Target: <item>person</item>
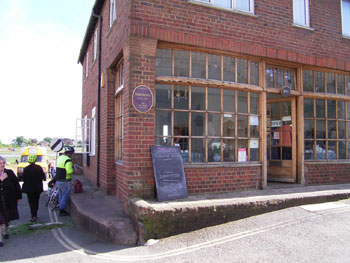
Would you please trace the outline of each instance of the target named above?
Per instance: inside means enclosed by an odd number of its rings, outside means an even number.
[[[64,154],[60,155],[57,159],[56,170],[56,175],[55,177],[57,185],[60,189],[59,194],[59,216],[66,216],[70,214],[65,210],[67,206],[67,204],[69,200],[71,188],[71,183],[72,175],[74,171],[73,164],[71,158],[75,152],[74,148],[70,146],[66,146]]]
[[[38,160],[36,155],[29,155],[28,159],[29,165],[23,169],[23,179],[22,192],[27,194],[28,202],[30,207],[31,213],[31,217],[30,222],[35,222],[37,219],[37,212],[39,207],[39,203],[40,195],[43,191],[43,183],[42,183],[45,179],[45,174],[43,171],[42,167],[34,163]]]
[[[17,205],[18,200],[22,199],[22,195],[20,186],[17,178],[13,171],[5,168],[6,160],[4,157],[0,156],[0,247],[4,246],[3,245],[3,238],[8,240],[9,236],[8,231],[9,221],[19,219],[19,215]]]

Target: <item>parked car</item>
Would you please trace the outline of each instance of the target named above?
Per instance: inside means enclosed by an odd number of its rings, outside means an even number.
[[[45,175],[47,179],[48,167],[48,161],[46,148],[42,147],[37,147],[34,146],[30,147],[26,147],[22,149],[21,158],[21,159],[17,167],[17,176],[20,182],[22,180],[23,170],[25,167],[29,165],[28,160],[28,156],[32,154],[33,154],[37,155],[37,159],[36,164],[41,166],[45,174]]]

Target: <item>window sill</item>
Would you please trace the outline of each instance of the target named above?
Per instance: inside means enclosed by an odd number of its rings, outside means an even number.
[[[313,33],[314,29],[313,28],[306,26],[295,24],[293,23],[289,24],[293,27],[294,27],[307,30],[310,31],[312,31]]]
[[[90,158],[91,157],[93,157],[97,154],[93,153],[89,153]]]
[[[338,165],[343,164],[350,164],[350,160],[327,160],[329,161],[325,160],[305,160],[304,163],[307,164],[320,164],[329,165],[340,164]]]
[[[346,39],[350,40],[350,36],[344,35],[342,35],[343,40],[344,39]]]
[[[228,163],[218,162],[216,163],[185,163],[184,166],[185,170],[187,168],[208,168],[227,167],[251,167],[262,166],[262,163],[260,162],[242,162]]]
[[[243,15],[257,18],[258,16],[253,13],[242,11],[235,9],[231,9],[215,6],[202,2],[194,0],[188,0],[189,3],[192,4],[203,6],[219,10],[224,11],[230,12],[232,13],[239,14]]]
[[[115,164],[118,166],[123,166],[123,161],[121,160],[117,160],[119,161],[115,161]]]

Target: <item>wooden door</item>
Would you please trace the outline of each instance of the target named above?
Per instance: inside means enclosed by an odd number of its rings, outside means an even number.
[[[271,99],[267,100],[267,134],[266,132],[267,140],[267,181],[288,182],[296,182],[296,114],[295,98],[289,98],[287,99]]]

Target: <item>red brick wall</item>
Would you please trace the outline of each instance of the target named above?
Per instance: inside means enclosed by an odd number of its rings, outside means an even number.
[[[335,164],[309,163],[305,163],[305,179],[307,185],[324,184],[341,183],[350,183],[350,164]]]
[[[342,37],[340,1],[329,0],[311,1],[310,9],[311,27],[313,31],[290,26],[293,21],[293,15],[292,0],[288,1],[272,0],[255,0],[255,17],[248,16],[228,11],[219,10],[214,8],[192,4],[185,0],[133,0],[131,13],[132,17],[132,34],[153,38],[165,41],[234,52],[239,53],[286,60],[296,62],[350,71],[350,40]]]

